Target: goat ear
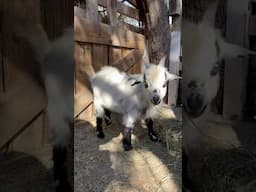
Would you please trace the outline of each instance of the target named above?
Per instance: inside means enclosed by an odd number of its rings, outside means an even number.
[[[147,70],[150,66],[150,63],[147,50],[145,46],[144,51],[142,58],[143,63],[142,64],[142,71],[143,71]]]
[[[175,74],[167,72],[165,72],[167,80],[173,80],[177,79],[181,79],[183,78]]]
[[[149,64],[150,63],[148,53],[146,47],[144,48],[144,52],[142,58],[142,59],[144,63],[148,63]]]
[[[226,42],[225,40],[221,38],[219,41],[221,56],[222,58],[226,59],[230,59],[234,58],[247,56],[250,55],[256,55],[256,52],[242,47],[241,46]]]
[[[162,57],[158,65],[162,67],[165,67],[166,56]]]
[[[146,62],[143,62],[142,69],[143,72],[147,70],[150,66],[150,64]]]

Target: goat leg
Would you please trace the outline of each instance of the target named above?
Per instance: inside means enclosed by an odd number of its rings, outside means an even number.
[[[122,143],[123,141],[123,147],[125,151],[128,151],[132,149],[131,139],[132,129],[133,128],[125,127],[123,134],[123,138]]]
[[[154,130],[153,127],[153,120],[151,118],[147,118],[145,121],[148,129],[148,135],[151,141],[158,141],[158,139],[157,135]]]
[[[67,160],[67,148],[65,147],[58,146],[54,146],[53,151],[53,159],[54,165],[53,169],[54,173],[54,177],[56,184],[56,192],[71,192],[71,188],[68,182],[68,176],[66,164],[65,164]]]

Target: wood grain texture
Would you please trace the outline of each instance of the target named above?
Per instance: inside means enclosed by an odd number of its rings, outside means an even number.
[[[115,0],[110,0],[113,4],[114,1],[116,4],[116,11],[129,17],[133,18],[137,20],[139,20],[139,11],[136,9],[128,6],[120,2],[118,2]],[[98,4],[104,7],[107,7],[108,3],[109,0],[102,0],[98,0]]]
[[[140,34],[132,32],[123,27],[116,28],[112,28],[111,26],[101,23],[96,23],[84,18],[74,16],[74,21],[75,41],[82,42],[92,43],[97,44],[108,45],[120,47],[135,48],[143,48],[144,42],[144,36]]]

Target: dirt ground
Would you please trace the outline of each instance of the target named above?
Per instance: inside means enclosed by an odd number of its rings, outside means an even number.
[[[74,178],[75,192],[158,192],[176,192],[180,191],[181,187],[180,167],[181,163],[171,159],[164,144],[159,142],[154,142],[150,141],[147,135],[147,129],[139,124],[136,127],[135,133],[132,139],[134,149],[127,152],[123,150],[121,142],[121,134],[122,126],[120,121],[114,120],[111,126],[105,127],[105,137],[103,140],[96,138],[95,122],[91,121],[89,122],[81,121],[76,124],[75,132],[74,155]]]
[[[0,154],[0,192],[55,192],[53,178],[51,169],[46,168],[43,164],[33,157],[23,153],[17,152],[13,152],[8,154],[8,156],[4,155],[5,154]]]

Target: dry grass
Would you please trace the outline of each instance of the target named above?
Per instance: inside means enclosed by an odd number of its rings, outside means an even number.
[[[215,192],[256,192],[256,155],[248,151],[243,148],[235,148],[230,150],[225,150],[212,153],[206,156],[202,170],[202,184],[200,191]]]

